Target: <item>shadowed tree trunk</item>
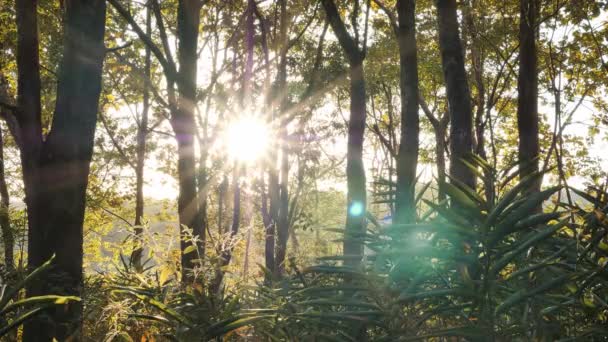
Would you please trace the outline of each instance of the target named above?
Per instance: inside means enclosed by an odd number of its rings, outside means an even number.
[[[10,200],[6,181],[4,157],[4,139],[2,130],[0,128],[0,227],[2,232],[4,248],[4,261],[8,271],[12,271],[14,268],[14,237],[10,221],[9,208]]]
[[[62,294],[80,296],[83,284],[83,226],[86,190],[93,147],[99,97],[101,89],[101,73],[105,49],[103,43],[105,24],[105,0],[84,1],[72,0],[65,6],[63,51],[57,85],[57,95],[51,130],[44,140],[41,122],[39,55],[37,17],[37,5],[35,1],[19,0],[16,4],[18,39],[17,52],[18,80],[18,104],[17,119],[22,142],[21,154],[28,218],[28,265],[31,271],[56,254],[54,268],[40,281],[30,284],[27,295]],[[79,340],[82,315],[82,305],[78,303],[71,303],[66,307],[62,306],[48,309],[47,314],[29,322],[24,329],[23,341],[51,341],[53,337],[62,342],[70,337]]]
[[[439,43],[441,55],[443,71],[446,87],[450,119],[450,176],[462,182],[471,188],[475,189],[475,173],[460,161],[466,158],[472,153],[473,142],[472,131],[472,114],[470,92],[467,80],[462,46],[459,34],[459,25],[455,0],[436,0],[438,19]]]
[[[347,210],[346,229],[343,250],[344,255],[351,257],[347,259],[347,264],[358,265],[363,255],[363,245],[359,239],[366,229],[366,183],[364,165],[362,160],[364,135],[366,116],[366,89],[363,63],[365,56],[364,51],[359,48],[358,34],[355,26],[356,39],[349,34],[333,0],[322,0],[327,19],[331,27],[347,57],[349,64],[350,86],[350,116],[348,124],[347,157],[346,175],[347,179]]]
[[[415,188],[416,174],[418,159],[419,137],[418,94],[418,73],[416,43],[415,12],[415,0],[399,0],[397,4],[398,22],[399,22],[397,32],[400,56],[401,119],[401,133],[397,165],[397,176],[396,223],[411,223],[416,221]]]
[[[538,171],[539,167],[538,157],[539,155],[539,129],[538,106],[537,102],[538,96],[536,36],[536,19],[538,7],[538,0],[520,0],[520,29],[519,36],[520,46],[518,86],[518,96],[517,119],[519,138],[519,153],[520,179]],[[540,191],[541,178],[528,189],[530,193]]]
[[[173,114],[170,121],[176,137],[178,150],[178,168],[179,190],[178,207],[180,226],[182,230],[186,227],[192,229],[193,235],[204,241],[205,229],[199,213],[199,205],[194,141],[196,134],[195,110],[196,102],[196,81],[198,53],[197,49],[199,32],[200,14],[202,3],[198,0],[180,0],[178,4],[177,27],[179,71],[178,76],[178,108]],[[186,249],[192,244],[187,235],[182,232],[181,249],[182,279],[188,281],[192,280],[191,270],[195,267],[194,260],[198,257],[198,253],[192,252],[186,253]]]
[[[289,200],[288,187],[289,165],[289,148],[287,123],[282,117],[281,120],[279,135],[281,153],[280,168],[280,181],[279,186],[280,192],[279,213],[277,229],[277,242],[275,266],[275,272],[279,277],[284,273],[287,245],[289,234]],[[286,0],[281,0],[280,5],[280,60],[278,73],[277,88],[281,91],[280,100],[280,109],[281,113],[285,113],[287,106],[287,76],[288,28],[287,7]]]
[[[135,32],[142,41],[151,51],[160,63],[167,82],[167,96],[171,113],[170,122],[175,135],[178,153],[178,181],[179,185],[178,208],[182,273],[182,280],[191,282],[193,275],[191,271],[194,266],[194,260],[198,257],[199,253],[192,252],[186,253],[188,247],[192,246],[192,241],[185,229],[192,229],[193,235],[198,236],[200,240],[204,240],[205,235],[204,219],[200,213],[199,188],[197,181],[196,162],[194,144],[196,133],[195,111],[196,105],[196,82],[198,53],[197,49],[199,33],[200,13],[203,2],[198,0],[179,0],[178,5],[176,38],[179,67],[178,71],[172,56],[172,51],[165,27],[158,0],[150,0],[162,46],[162,50],[153,42],[152,38],[141,29],[128,10],[117,0],[107,0],[132,27]],[[177,83],[177,97],[174,91]],[[202,243],[198,249],[202,251]]]

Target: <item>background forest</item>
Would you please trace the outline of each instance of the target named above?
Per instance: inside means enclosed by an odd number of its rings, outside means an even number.
[[[0,279],[0,340],[18,341],[608,341],[608,115],[608,2],[587,0],[125,0],[0,0],[0,225],[2,233]]]

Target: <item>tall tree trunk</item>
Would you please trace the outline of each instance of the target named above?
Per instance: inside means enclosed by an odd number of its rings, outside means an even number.
[[[538,106],[537,102],[538,96],[536,36],[536,28],[538,4],[538,0],[520,0],[520,26],[519,39],[520,43],[519,58],[518,95],[517,120],[519,136],[519,153],[520,179],[538,171],[539,167],[539,129]],[[541,178],[528,189],[530,193],[540,191]]]
[[[437,0],[439,40],[444,78],[445,78],[451,125],[450,130],[450,176],[462,182],[471,188],[475,189],[475,173],[460,160],[467,158],[473,149],[471,97],[466,75],[462,45],[459,34],[459,25],[455,0]]]
[[[327,19],[349,61],[350,87],[350,116],[348,126],[347,153],[347,165],[346,169],[347,183],[347,213],[345,239],[343,245],[344,255],[348,256],[347,265],[358,265],[363,255],[363,245],[360,239],[366,228],[366,186],[365,171],[362,157],[366,114],[366,91],[363,62],[365,57],[358,45],[358,41],[349,35],[333,0],[322,0]]]
[[[136,194],[135,217],[135,237],[136,247],[133,252],[131,258],[131,262],[137,269],[141,269],[143,247],[141,239],[144,210],[144,195],[143,191],[146,144],[148,129],[148,117],[150,104],[149,83],[144,81],[143,90],[143,100],[142,111],[137,133],[136,168]],[[145,48],[145,58],[144,73],[147,80],[150,80],[151,56],[150,48],[146,45]],[[146,35],[151,36],[151,11],[149,7],[146,10]]]
[[[486,89],[483,76],[484,74],[484,53],[479,33],[480,28],[476,27],[472,10],[480,6],[475,0],[465,2],[465,11],[464,16],[468,34],[470,37],[470,59],[472,67],[473,80],[476,91],[475,101],[474,128],[475,134],[474,153],[482,159],[487,161],[487,155],[485,147],[486,143],[485,135],[486,125],[486,113],[489,113],[486,109]],[[489,170],[484,170],[484,178],[483,182],[485,196],[489,204],[494,202],[494,187]],[[484,9],[480,7],[481,15],[479,20],[483,20]]]
[[[195,113],[196,99],[196,82],[198,53],[197,49],[199,32],[201,2],[197,0],[180,0],[178,4],[177,29],[179,70],[178,75],[178,107],[171,117],[171,124],[176,136],[178,151],[178,171],[179,189],[178,208],[181,237],[181,251],[182,279],[186,281],[192,281],[192,270],[195,265],[194,261],[199,254],[194,252],[186,253],[186,249],[192,245],[192,240],[183,232],[186,227],[192,229],[193,235],[203,239],[205,234],[205,229],[199,213],[199,206],[196,165],[194,142],[196,131]]]
[[[83,284],[83,226],[87,183],[94,142],[94,137],[101,86],[101,72],[105,51],[103,40],[105,25],[105,0],[85,1],[73,0],[66,6],[62,60],[58,77],[56,106],[52,121],[52,129],[43,141],[41,125],[39,64],[36,10],[36,2],[28,0],[16,1],[18,37],[17,60],[19,81],[18,86],[18,119],[23,145],[21,151],[28,219],[28,265],[30,269],[36,268],[55,254],[54,268],[42,280],[29,285],[28,295],[61,294],[80,296]],[[23,341],[50,341],[53,337],[62,341],[70,338],[79,339],[83,307],[78,303],[72,303],[65,307],[48,308],[50,320],[36,319],[25,325]]]
[[[288,188],[289,166],[289,147],[287,125],[288,124],[281,116],[280,123],[280,130],[279,134],[281,158],[280,167],[280,196],[277,238],[278,245],[276,250],[275,271],[279,277],[284,273],[285,267],[285,262],[289,232],[289,199]],[[288,20],[286,0],[281,0],[280,5],[280,15],[281,19],[280,28],[280,60],[278,74],[277,87],[280,91],[280,110],[283,117],[287,107],[287,71],[288,33]]]
[[[415,0],[398,0],[397,7],[399,24],[397,33],[398,37],[400,57],[401,118],[401,133],[397,165],[397,174],[396,223],[411,223],[416,221],[415,188],[416,174],[418,160],[419,138],[418,93],[418,75],[415,18]]]
[[[4,146],[3,133],[0,127],[0,227],[3,235],[4,253],[4,261],[8,271],[12,271],[14,268],[14,237],[12,228],[10,222],[10,217],[9,210],[10,200],[6,181],[4,157]]]

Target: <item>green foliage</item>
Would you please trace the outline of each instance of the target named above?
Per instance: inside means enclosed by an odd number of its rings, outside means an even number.
[[[45,309],[55,305],[64,305],[71,301],[80,301],[80,298],[72,296],[46,295],[20,298],[20,292],[33,282],[40,281],[40,277],[52,267],[54,257],[14,284],[4,284],[0,285],[0,338],[10,333],[21,325],[35,316],[42,313]]]
[[[341,266],[344,256],[322,258],[320,265],[311,267],[287,280],[276,288],[257,288],[258,313],[262,318],[254,323],[256,333],[270,340],[304,338],[311,332],[335,340],[357,340],[352,334],[352,321],[366,325],[368,336],[373,340],[420,340],[451,336],[473,341],[538,339],[553,340],[564,338],[595,340],[605,335],[608,311],[605,300],[607,293],[606,252],[608,245],[605,241],[608,194],[597,192],[594,196],[577,190],[572,190],[592,205],[591,209],[558,203],[549,211],[548,200],[564,189],[554,187],[532,195],[524,193],[529,183],[543,175],[537,174],[508,186],[516,177],[504,172],[500,179],[491,179],[499,196],[494,204],[489,202],[475,191],[455,182],[443,185],[451,203],[429,204],[433,213],[429,220],[416,224],[383,226],[361,237],[370,251],[361,269]],[[477,160],[471,163],[472,167],[490,167]],[[540,205],[545,207],[546,212],[537,212]],[[489,175],[498,175],[492,169]]]

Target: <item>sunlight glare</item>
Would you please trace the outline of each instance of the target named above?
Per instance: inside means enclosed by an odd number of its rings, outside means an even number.
[[[228,129],[226,139],[228,151],[232,159],[244,162],[252,162],[261,158],[267,149],[269,142],[270,131],[267,125],[262,121],[252,117],[248,117],[232,123]]]

